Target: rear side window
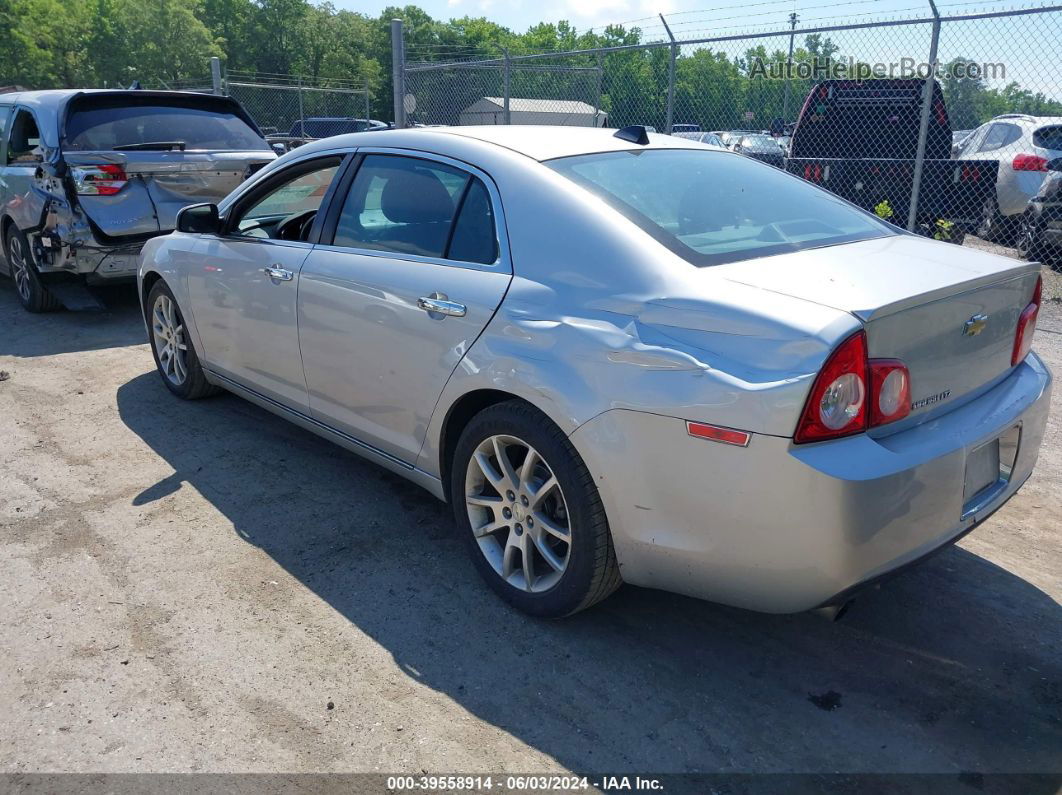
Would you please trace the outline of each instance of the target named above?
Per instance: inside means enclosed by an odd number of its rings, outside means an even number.
[[[37,159],[37,151],[40,145],[40,135],[37,123],[32,113],[26,110],[20,109],[16,112],[12,123],[8,143],[8,154],[7,158],[9,163],[34,163]]]
[[[265,140],[240,117],[229,112],[162,104],[134,105],[112,103],[102,106],[94,105],[81,109],[75,108],[67,118],[64,148],[74,151],[153,150],[265,151],[270,149]]]
[[[1036,146],[1051,150],[1057,150],[1062,151],[1062,125],[1055,125],[1042,127],[1036,130],[1033,135],[1033,141]]]
[[[1005,123],[996,123],[990,128],[979,151],[984,152],[996,150],[1012,144],[1017,141],[1022,137],[1022,129],[1016,125]]]
[[[669,249],[695,265],[706,266],[896,234],[893,228],[828,192],[780,170],[739,155],[709,150],[654,149],[585,155],[549,161],[547,165],[597,195]]]
[[[490,264],[496,260],[496,238],[488,193],[479,181],[462,170],[438,162],[410,157],[383,155],[367,155],[359,168],[340,213],[333,245]]]
[[[473,179],[469,185],[455,224],[447,256],[447,259],[484,264],[492,264],[498,259],[498,248],[490,197],[484,185],[477,179]]]

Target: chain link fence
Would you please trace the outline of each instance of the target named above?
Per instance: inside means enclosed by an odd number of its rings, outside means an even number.
[[[618,127],[639,124],[686,137],[721,141],[723,145],[817,183],[892,222],[939,239],[961,242],[966,233],[1038,251],[1036,223],[1056,223],[1050,219],[1032,219],[1034,199],[1049,173],[1062,169],[1062,5],[942,16],[932,3],[909,18],[881,21],[798,20],[795,14],[782,24],[736,35],[681,39],[664,20],[668,38],[661,41],[558,53],[541,53],[472,60],[402,64],[406,124],[550,124]]]

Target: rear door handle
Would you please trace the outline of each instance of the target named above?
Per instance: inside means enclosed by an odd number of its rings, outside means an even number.
[[[268,267],[262,268],[262,272],[269,276],[269,278],[275,281],[291,281],[294,277],[294,273],[284,268],[277,264],[275,264]]]
[[[445,293],[434,292],[426,297],[421,297],[417,299],[417,304],[419,308],[430,313],[435,313],[449,316],[462,317],[466,315],[467,309],[465,305],[449,300]]]

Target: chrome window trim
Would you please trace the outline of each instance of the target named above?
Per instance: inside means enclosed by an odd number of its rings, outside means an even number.
[[[497,185],[488,173],[469,163],[447,156],[412,148],[378,147],[358,147],[352,151],[360,155],[381,154],[416,158],[441,163],[468,173],[480,179],[487,191],[491,202],[499,254],[494,263],[476,263],[438,257],[432,257],[375,249],[369,249],[329,244],[316,244],[316,249],[413,262],[440,265],[487,272],[513,273],[512,262],[503,207]]]

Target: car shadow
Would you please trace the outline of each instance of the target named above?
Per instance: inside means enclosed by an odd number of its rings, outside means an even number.
[[[146,342],[146,336],[135,285],[128,283],[108,287],[94,288],[94,293],[104,304],[104,311],[71,311],[63,310],[42,314],[32,314],[24,310],[18,302],[13,283],[9,278],[0,277],[0,328],[4,329],[0,337],[0,356],[32,357],[126,346]]]
[[[244,541],[257,547],[391,654],[401,671],[570,769],[583,771],[728,772],[1062,772],[1062,698],[1059,641],[1062,610],[1051,597],[1018,576],[961,548],[951,549],[859,599],[843,622],[832,624],[811,615],[762,615],[655,591],[625,587],[601,605],[563,621],[544,622],[508,609],[479,579],[445,506],[406,482],[232,395],[199,402],[177,402],[151,372],[123,384],[116,395],[123,423],[170,464],[175,473],[157,483],[146,483],[133,502],[146,505],[189,484],[224,514]]]

